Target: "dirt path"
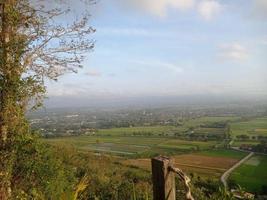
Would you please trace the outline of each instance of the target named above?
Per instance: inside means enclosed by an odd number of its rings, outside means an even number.
[[[254,152],[250,152],[248,155],[241,160],[226,171],[221,177],[221,181],[226,188],[227,188],[227,180],[228,178],[232,172],[233,171],[246,161],[254,155]]]

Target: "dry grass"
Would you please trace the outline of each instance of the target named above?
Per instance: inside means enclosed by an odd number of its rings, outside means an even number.
[[[214,157],[201,155],[193,154],[186,154],[184,155],[179,155],[174,157],[175,161],[175,165],[183,170],[187,173],[196,173],[203,176],[207,176],[218,177],[225,171],[233,165],[239,160],[237,159],[221,157]],[[126,165],[131,166],[139,167],[146,170],[150,170],[151,168],[151,163],[150,159],[128,159],[121,162]]]

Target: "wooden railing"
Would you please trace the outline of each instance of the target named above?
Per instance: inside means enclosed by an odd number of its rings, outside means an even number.
[[[174,165],[174,160],[171,158],[163,156],[157,156],[159,157],[152,158],[151,163],[152,161],[152,170],[153,192],[153,200],[176,200],[176,194],[175,177],[176,173],[182,182],[183,181],[185,186],[186,192],[186,199],[190,200],[194,200],[193,195],[192,197],[190,187],[189,185],[190,179],[179,168],[175,168]]]

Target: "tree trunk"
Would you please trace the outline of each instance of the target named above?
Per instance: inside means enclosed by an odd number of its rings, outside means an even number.
[[[13,116],[15,113],[11,114],[13,109],[11,105],[15,102],[12,102],[12,89],[9,88],[11,82],[13,62],[12,57],[13,53],[9,43],[12,36],[12,22],[9,21],[10,10],[15,4],[15,0],[6,0],[0,4],[1,8],[1,43],[1,64],[0,73],[1,77],[0,95],[1,93],[0,102],[0,199],[2,200],[11,199],[11,182],[12,172],[14,161],[15,152],[12,143],[12,132],[9,131],[13,129],[12,125],[13,123]]]

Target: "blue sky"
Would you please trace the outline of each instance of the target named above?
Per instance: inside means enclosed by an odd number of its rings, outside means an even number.
[[[89,52],[83,65],[83,69],[79,70],[78,74],[67,74],[60,78],[58,82],[47,82],[48,96],[73,97],[95,97],[99,98],[122,97],[157,96],[198,95],[209,94],[224,95],[263,96],[267,94],[267,0],[148,0],[100,0],[95,6],[90,7],[92,15],[91,23],[97,31],[91,38],[97,41],[93,52]],[[82,9],[77,3],[72,3],[76,10]]]

